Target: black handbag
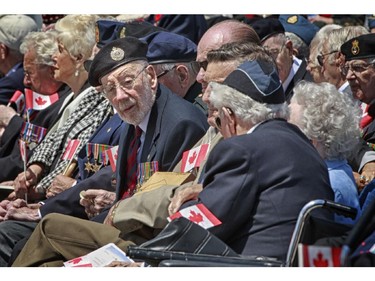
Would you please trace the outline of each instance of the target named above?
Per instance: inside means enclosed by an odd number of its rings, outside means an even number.
[[[152,266],[157,266],[161,263],[164,266],[280,266],[279,262],[267,262],[263,257],[245,257],[238,254],[217,237],[207,230],[183,217],[175,219],[168,223],[166,227],[154,238],[138,246],[128,246],[127,255],[132,259],[145,261]],[[184,261],[185,265],[181,264],[181,261]],[[169,265],[165,264],[167,260]]]

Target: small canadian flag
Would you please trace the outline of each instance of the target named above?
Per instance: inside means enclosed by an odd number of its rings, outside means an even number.
[[[34,92],[30,89],[25,89],[26,101],[26,109],[42,110],[48,107],[57,101],[58,101],[59,97],[57,93],[50,95],[42,95],[38,93]]]
[[[108,158],[113,172],[117,171],[116,170],[116,165],[118,154],[118,146],[115,146],[110,149],[106,150],[105,153],[107,154],[107,158]]]
[[[19,140],[19,145],[21,158],[24,163],[27,163],[27,157],[26,146],[26,142],[24,140],[20,139]]]
[[[25,97],[23,93],[21,91],[17,90],[13,95],[11,99],[9,101],[8,106],[10,106],[13,102],[16,106],[16,109],[17,113],[22,113],[24,109],[25,105]]]
[[[336,247],[322,246],[308,245],[298,244],[299,267],[340,267],[340,262],[341,248]]]
[[[64,160],[72,160],[81,142],[79,139],[72,139],[70,140],[69,140],[68,144],[65,150],[64,154],[63,154],[61,159]]]
[[[204,144],[190,150],[184,152],[182,158],[181,172],[183,173],[188,172],[194,168],[199,167],[201,163],[205,158],[209,149],[209,144]]]
[[[167,218],[169,222],[170,221],[176,218],[180,217],[184,217],[197,224],[206,229],[219,225],[222,223],[214,214],[207,209],[208,208],[201,203],[200,204],[194,205],[183,209]]]

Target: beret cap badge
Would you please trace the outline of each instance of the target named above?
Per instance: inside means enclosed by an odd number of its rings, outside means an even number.
[[[126,35],[125,36],[126,32],[126,27],[122,27],[120,30],[118,38],[124,38]]]
[[[287,21],[289,24],[294,24],[298,21],[298,17],[295,15],[291,16],[287,19]]]
[[[115,61],[119,61],[123,59],[125,55],[124,51],[121,48],[113,47],[110,53],[110,57]]]
[[[352,46],[351,51],[353,55],[357,55],[359,52],[360,51],[359,46],[359,42],[358,40],[354,40],[353,42],[352,40]]]

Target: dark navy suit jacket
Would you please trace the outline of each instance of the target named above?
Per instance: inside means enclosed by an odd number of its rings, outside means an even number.
[[[330,186],[327,167],[307,138],[297,127],[288,123],[284,120],[272,120],[260,124],[252,133],[234,137],[222,141],[213,148],[207,160],[202,192],[199,195],[198,201],[190,201],[184,204],[182,208],[202,202],[223,224],[208,229],[226,243],[239,254],[272,257],[285,261],[287,251],[298,215],[303,206],[311,200],[318,199],[326,199],[333,200],[333,192]]]

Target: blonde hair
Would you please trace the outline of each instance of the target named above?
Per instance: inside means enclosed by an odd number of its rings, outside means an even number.
[[[95,25],[96,21],[99,17],[96,15],[91,15],[71,14],[73,15],[68,15],[62,18],[56,22],[55,28],[59,33],[58,37],[58,41],[61,42],[68,51],[71,56],[76,57],[82,56],[82,59],[85,60],[91,56],[93,47],[96,43],[95,32]]]

